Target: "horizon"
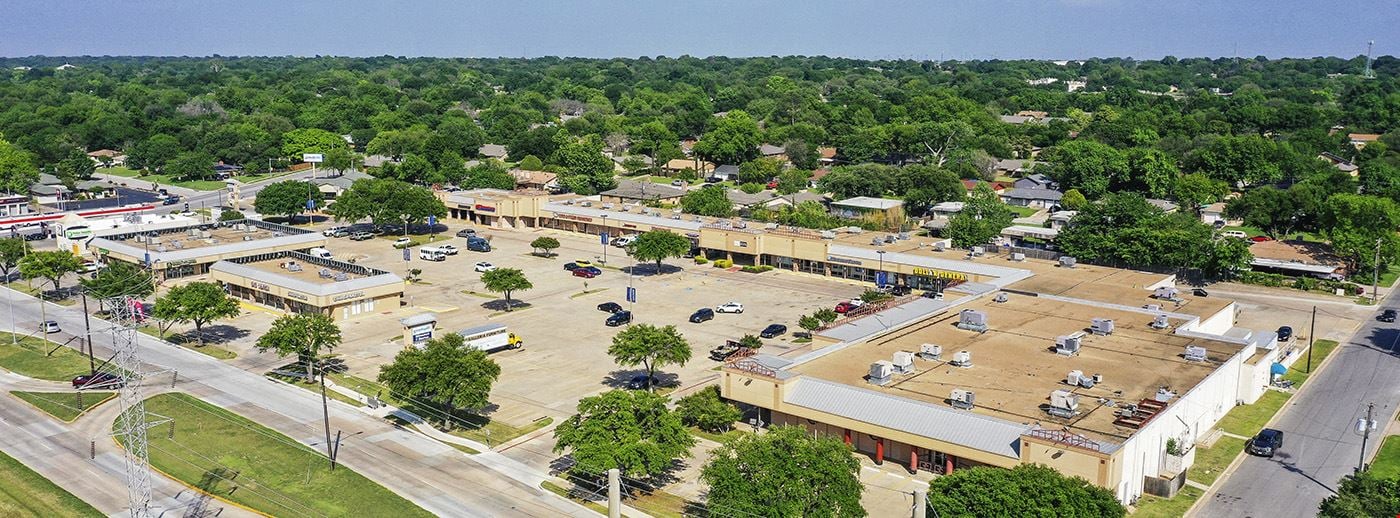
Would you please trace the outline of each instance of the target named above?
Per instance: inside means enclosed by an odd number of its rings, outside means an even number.
[[[1294,0],[1279,2],[1249,0],[1223,5],[1197,0],[1160,5],[1121,0],[1006,0],[967,5],[950,2],[892,2],[813,0],[795,8],[773,1],[712,0],[681,5],[581,0],[560,5],[543,1],[454,3],[443,0],[424,0],[408,7],[357,1],[312,0],[288,4],[257,0],[232,4],[207,1],[88,5],[81,9],[55,9],[52,2],[17,0],[0,9],[8,23],[0,27],[1,55],[11,58],[62,57],[365,57],[510,58],[563,57],[602,59],[666,56],[725,57],[821,56],[869,60],[967,61],[1008,60],[1081,60],[1116,57],[1155,61],[1166,56],[1300,58],[1365,56],[1367,41],[1376,40],[1375,56],[1395,55],[1400,13],[1390,1],[1366,0],[1349,6],[1348,16],[1337,16],[1332,6]]]

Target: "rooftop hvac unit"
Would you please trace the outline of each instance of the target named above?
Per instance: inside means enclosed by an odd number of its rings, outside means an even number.
[[[1092,389],[1097,382],[1094,377],[1085,376],[1080,378],[1079,382],[1079,386],[1086,389]]]
[[[136,242],[140,243],[144,243],[147,241],[147,237],[143,234],[137,234],[134,239]]]
[[[1079,396],[1068,390],[1060,389],[1052,392],[1050,398],[1050,404],[1046,411],[1053,416],[1064,418],[1072,418],[1077,412],[1079,401]]]
[[[985,251],[984,247],[980,246],[974,246],[971,250],[971,254],[974,256],[979,256],[984,255]]]
[[[148,242],[151,244],[157,244],[161,243],[161,238],[158,236],[154,236],[154,235],[149,237]]]
[[[1142,307],[1150,311],[1161,311],[1162,308],[1160,304],[1147,304]]]
[[[942,241],[934,242],[932,246],[933,250],[941,252],[946,250],[946,242]]]
[[[878,361],[871,364],[869,372],[869,383],[877,385],[884,385],[890,382],[892,377],[894,368],[890,361]]]
[[[1166,300],[1173,300],[1177,299],[1179,295],[1179,291],[1177,288],[1170,286],[1163,286],[1155,289],[1153,296],[1154,298]]]
[[[1068,373],[1065,382],[1069,385],[1074,386],[1078,386],[1081,380],[1085,378],[1081,370],[1073,370]]]
[[[926,360],[938,360],[941,358],[942,348],[940,345],[930,344],[925,343],[920,346],[920,350],[918,356]]]
[[[254,240],[253,236],[245,235],[241,237],[243,241],[252,241]]]
[[[682,216],[678,214],[673,214],[671,217],[672,220],[681,220],[682,218]]]
[[[966,351],[960,351],[955,353],[950,364],[959,367],[972,367],[972,358],[970,352]]]
[[[591,201],[586,200],[581,202],[580,201],[580,206],[587,207],[592,207],[592,204],[593,205]]]
[[[965,309],[960,312],[960,318],[957,327],[961,329],[982,332],[986,332],[988,328],[987,321],[987,316],[985,312],[969,309]]]
[[[1067,335],[1063,335],[1056,338],[1055,345],[1055,350],[1058,354],[1070,356],[1077,355],[1081,347],[1082,337],[1086,334],[1081,331]]]
[[[886,235],[882,241],[886,244],[891,244],[895,242],[897,238],[893,235]]]
[[[836,233],[832,231],[828,230],[820,231],[820,237],[823,239],[836,239]]]
[[[334,280],[338,282],[342,282],[348,280],[348,275],[344,272],[338,272],[333,276]]]
[[[1112,319],[1102,318],[1093,318],[1091,322],[1090,330],[1096,335],[1102,336],[1111,335],[1114,329],[1114,322]]]
[[[1156,329],[1165,329],[1169,327],[1169,323],[1168,316],[1164,314],[1160,314],[1155,316],[1153,322],[1149,324],[1150,327]]]
[[[856,226],[848,226],[846,232],[859,235],[863,233],[864,229],[860,227]]]
[[[205,238],[207,238],[206,239],[211,237],[211,233],[207,230],[202,230],[200,233],[200,237]]]
[[[775,230],[779,228],[781,226],[777,223],[768,223],[763,227],[767,230]]]
[[[1168,402],[1176,396],[1174,392],[1164,387],[1159,387],[1154,396],[1154,400],[1160,402],[1164,403]]]
[[[1009,299],[1008,295],[1004,292],[1000,292],[994,297],[993,301],[999,303],[1006,303]]]
[[[969,410],[973,408],[976,394],[972,391],[964,389],[953,389],[950,394],[949,403],[952,407],[960,409]]]
[[[567,199],[563,201],[563,204],[568,205],[572,205],[576,202],[575,201],[574,199]]]
[[[198,235],[198,230],[194,228],[191,228],[187,229],[186,234],[191,237],[194,237]]]
[[[605,203],[600,207],[604,210],[612,210],[614,206],[613,203]]]
[[[877,237],[873,237],[871,243],[872,245],[877,246],[881,245],[882,241]]]
[[[1015,252],[1010,255],[1010,260],[1019,262],[1025,260],[1025,254],[1023,253]]]
[[[893,354],[892,362],[895,372],[902,374],[908,374],[914,372],[914,353],[907,351],[898,351]]]
[[[1059,258],[1059,266],[1066,268],[1074,268],[1077,262],[1075,258],[1071,256],[1063,256]]]
[[[908,240],[911,238],[911,234],[908,232],[900,232],[897,236],[899,240]]]
[[[1207,358],[1207,349],[1200,346],[1187,346],[1184,354],[1184,358],[1189,361],[1205,361]]]

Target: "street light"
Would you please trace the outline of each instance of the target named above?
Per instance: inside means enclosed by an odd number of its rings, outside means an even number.
[[[608,230],[607,221],[608,215],[606,214],[601,215],[603,226],[602,234],[604,237],[600,239],[602,247],[602,263],[607,264],[607,247],[608,245],[606,236],[609,234]]]
[[[883,257],[887,250],[875,250],[879,258],[879,264],[878,271],[883,273]],[[878,272],[877,275],[878,278]],[[877,284],[878,287],[878,281]]]

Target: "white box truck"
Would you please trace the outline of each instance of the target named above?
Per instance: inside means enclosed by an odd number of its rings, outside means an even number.
[[[507,326],[503,324],[490,324],[471,328],[458,332],[464,339],[466,346],[489,352],[501,349],[514,349],[523,347],[523,340],[513,333],[508,331]]]

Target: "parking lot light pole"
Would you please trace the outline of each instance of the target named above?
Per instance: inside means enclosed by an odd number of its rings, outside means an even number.
[[[878,271],[883,273],[883,257],[886,252],[885,250],[875,250],[879,258],[879,264]],[[878,278],[878,273],[877,276]]]
[[[602,263],[606,265],[607,261],[607,248],[608,244],[607,239],[600,239],[602,247]],[[609,232],[608,231],[607,221],[608,215],[604,213],[601,217],[603,225],[602,235],[606,236]]]

